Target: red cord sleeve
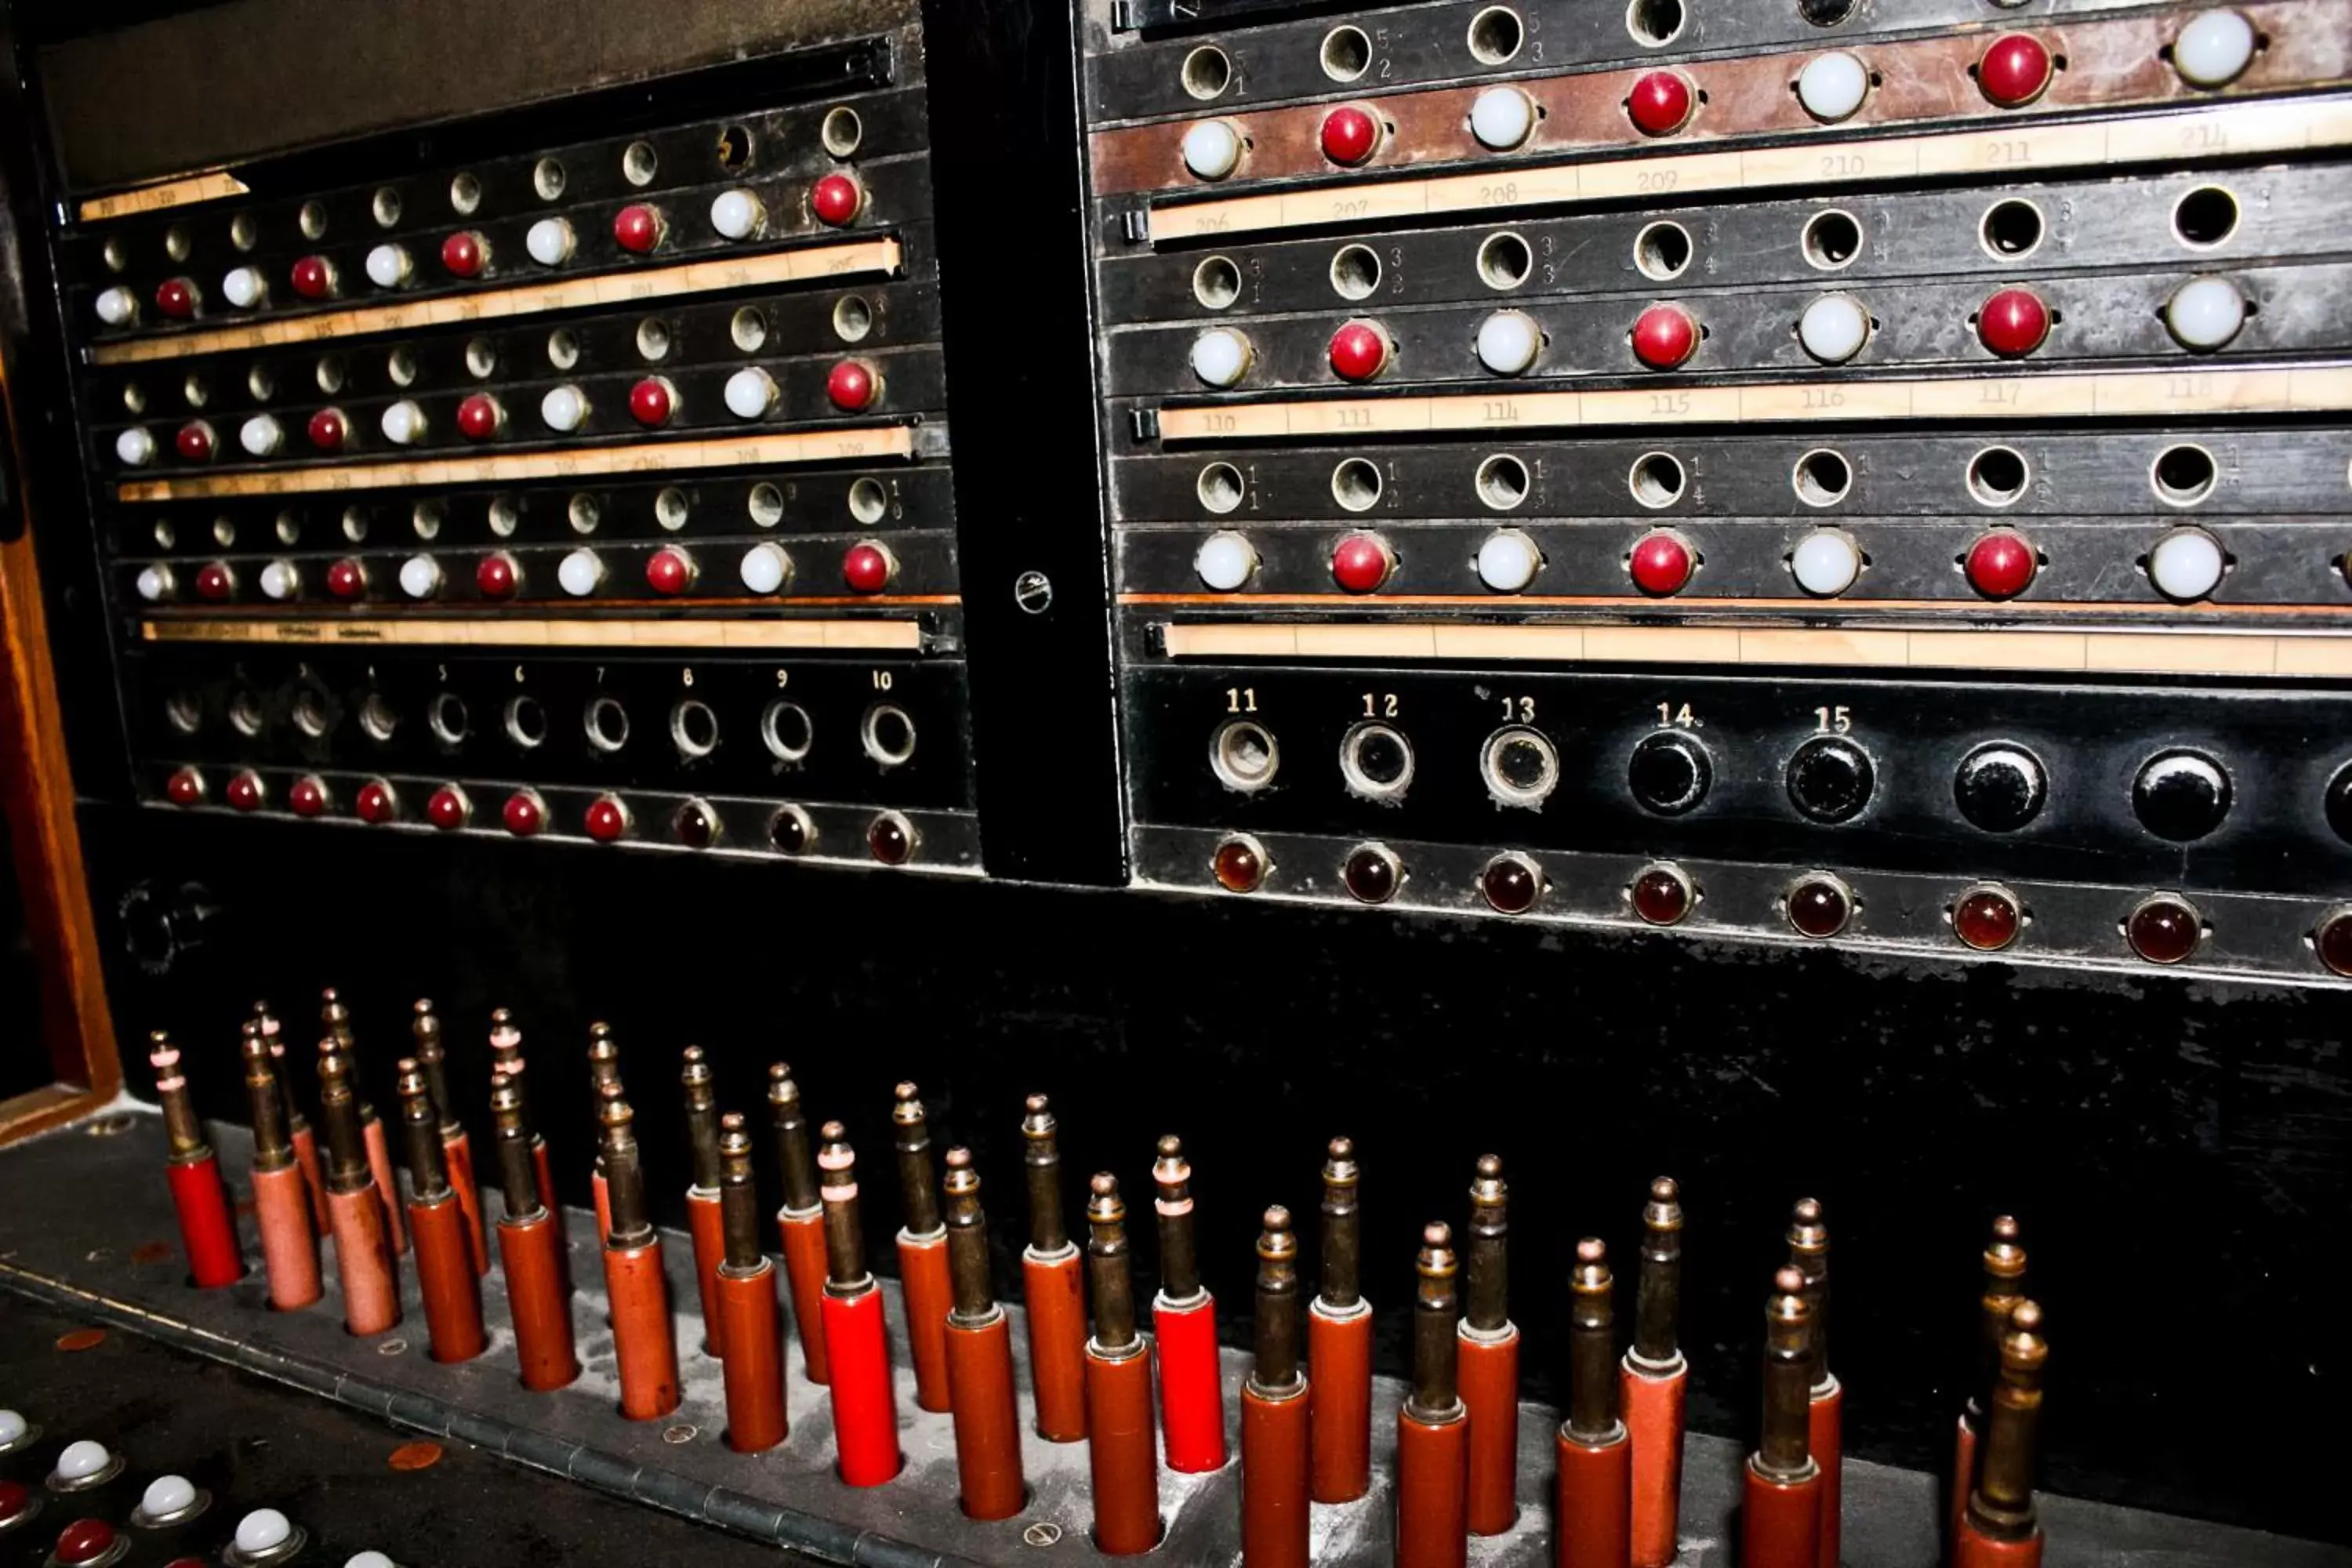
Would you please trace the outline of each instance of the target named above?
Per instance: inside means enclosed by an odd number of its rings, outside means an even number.
[[[260,1238],[271,1306],[279,1310],[299,1310],[316,1303],[323,1293],[306,1181],[299,1164],[290,1163],[276,1170],[254,1170],[251,1174],[257,1225]]]
[[[1629,1359],[1621,1368],[1621,1405],[1632,1442],[1633,1527],[1631,1568],[1669,1568],[1678,1553],[1679,1505],[1684,1458],[1688,1366],[1678,1360],[1671,1372],[1657,1375],[1637,1367]]]
[[[575,1355],[570,1294],[562,1264],[562,1230],[552,1212],[543,1210],[527,1221],[502,1220],[498,1226],[499,1246],[521,1379],[527,1388],[541,1393],[569,1385],[582,1370]]]
[[[1819,1472],[1797,1482],[1776,1481],[1759,1473],[1752,1460],[1743,1468],[1744,1503],[1742,1511],[1740,1568],[1818,1568],[1821,1511]]]
[[[979,1521],[1003,1520],[1020,1512],[1025,1501],[1009,1320],[1000,1310],[992,1319],[975,1327],[944,1324],[944,1342],[952,1405],[961,1501],[965,1515]]]
[[[1398,1419],[1396,1474],[1397,1498],[1395,1568],[1464,1568],[1467,1559],[1467,1471],[1471,1424],[1465,1417],[1437,1425],[1418,1421],[1401,1409]]]
[[[897,1420],[880,1291],[869,1283],[858,1295],[845,1299],[827,1291],[822,1301],[839,1473],[844,1483],[857,1487],[877,1486],[896,1477],[900,1467]]]
[[[1244,1568],[1307,1568],[1310,1561],[1310,1390],[1304,1388],[1284,1398],[1268,1398],[1244,1384],[1241,1397],[1241,1436]]]
[[[1058,1253],[1045,1258],[1028,1248],[1024,1254],[1024,1279],[1036,1432],[1049,1441],[1062,1443],[1082,1440],[1087,1435],[1085,1388],[1085,1345],[1087,1335],[1084,1298],[1084,1257],[1076,1245],[1067,1245]]]
[[[604,1247],[604,1268],[620,1384],[622,1415],[629,1420],[655,1420],[677,1409],[681,1398],[674,1328],[661,1243],[657,1239],[635,1247]]]
[[[1633,1454],[1630,1436],[1622,1433],[1615,1441],[1595,1446],[1576,1442],[1563,1430],[1557,1436],[1557,1568],[1625,1568],[1632,1556]]]
[[[1213,1300],[1203,1290],[1195,1300],[1179,1307],[1159,1298],[1153,1307],[1163,1437],[1169,1468],[1180,1473],[1207,1473],[1223,1468],[1227,1457],[1222,1395],[1223,1381],[1217,1349]]]
[[[1373,1338],[1372,1310],[1360,1298],[1351,1311],[1334,1315],[1318,1298],[1308,1314],[1308,1357],[1311,1383],[1311,1487],[1315,1502],[1339,1503],[1356,1500],[1369,1491],[1370,1477],[1370,1371]]]
[[[1475,1336],[1465,1327],[1457,1334],[1459,1391],[1470,1418],[1466,1520],[1471,1534],[1496,1536],[1509,1531],[1518,1516],[1516,1492],[1518,1436],[1518,1372],[1520,1336],[1515,1326],[1508,1325],[1496,1337]]]
[[[199,1289],[223,1288],[242,1278],[245,1271],[241,1251],[216,1159],[208,1150],[196,1159],[171,1164],[166,1171],[191,1274]]]
[[[1159,1509],[1156,1446],[1152,1426],[1150,1351],[1113,1361],[1099,1354],[1090,1343],[1085,1354],[1090,1474],[1094,1511],[1094,1545],[1106,1555],[1133,1555],[1151,1551],[1159,1542],[1162,1528]]]
[[[719,1338],[730,1348],[723,1365],[727,1446],[739,1452],[752,1453],[770,1449],[786,1438],[788,1428],[782,1385],[782,1357],[774,1267],[763,1258],[754,1268],[740,1275],[723,1269],[714,1276]]]

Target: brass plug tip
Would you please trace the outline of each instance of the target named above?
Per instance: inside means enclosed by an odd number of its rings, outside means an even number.
[[[1099,1173],[1090,1179],[1087,1215],[1090,1221],[1100,1224],[1115,1223],[1124,1218],[1126,1212],[1116,1177],[1108,1173]]]
[[[1455,1259],[1452,1248],[1452,1231],[1444,1223],[1432,1223],[1424,1227],[1417,1264],[1419,1271],[1425,1279],[1450,1276],[1455,1270]]]
[[[711,1081],[712,1075],[702,1048],[698,1046],[688,1046],[683,1050],[682,1081],[689,1086],[706,1084]]]
[[[1822,1222],[1822,1207],[1817,1199],[1808,1197],[1798,1200],[1792,1208],[1792,1223],[1798,1225],[1816,1225]]]
[[[272,1005],[266,999],[257,999],[251,1005],[251,1011],[257,1018],[269,1014],[273,1011]]]
[[[269,1047],[257,1025],[249,1021],[242,1026],[240,1046],[241,1053],[247,1060],[267,1062],[269,1056]]]
[[[731,1133],[743,1135],[748,1139],[746,1118],[740,1112],[728,1112],[721,1115],[719,1121],[722,1136]]]
[[[425,1093],[425,1082],[419,1061],[411,1058],[404,1058],[395,1062],[396,1089],[403,1097],[422,1096]]]
[[[720,1149],[723,1156],[749,1155],[751,1148],[751,1139],[746,1128],[744,1117],[739,1113],[728,1113],[720,1119]]]
[[[1351,1164],[1355,1159],[1355,1151],[1351,1139],[1343,1136],[1331,1139],[1327,1148],[1327,1161],[1335,1165]]]
[[[968,1148],[958,1146],[948,1151],[944,1157],[945,1174],[942,1180],[943,1189],[951,1195],[961,1195],[977,1191],[981,1184],[971,1152]]]
[[[493,1073],[491,1088],[491,1104],[494,1110],[511,1110],[520,1109],[521,1101],[520,1092],[510,1077],[503,1073]]]
[[[1654,1179],[1649,1190],[1650,1202],[1663,1206],[1679,1204],[1679,1191],[1677,1183],[1672,1177],[1661,1176]]]
[[[770,1066],[768,1098],[774,1104],[796,1103],[800,1098],[797,1087],[792,1077],[789,1066],[782,1061]]]
[[[2011,1310],[2010,1319],[2011,1330],[2021,1334],[2035,1335],[2040,1333],[2043,1326],[2044,1313],[2037,1302],[2029,1300],[2019,1302]]]
[[[1993,1219],[1990,1226],[1990,1233],[1993,1242],[2015,1244],[2021,1239],[2021,1226],[2013,1215],[2000,1215]]]
[[[493,1009],[490,1015],[490,1022],[494,1027],[510,1026],[512,1023],[512,1013],[510,1009],[501,1006]],[[592,1027],[602,1027],[595,1026]]]
[[[1498,1181],[1502,1174],[1502,1163],[1499,1155],[1486,1154],[1479,1157],[1475,1163],[1475,1175],[1482,1181]]]
[[[845,1126],[838,1121],[830,1121],[822,1124],[819,1131],[819,1137],[827,1143],[839,1143],[845,1142]]]
[[[1288,1258],[1297,1255],[1297,1246],[1292,1228],[1293,1219],[1288,1208],[1278,1205],[1267,1207],[1262,1217],[1262,1235],[1257,1245],[1259,1257],[1268,1258]]]
[[[625,1129],[633,1123],[634,1112],[615,1085],[614,1092],[604,1095],[599,1112],[599,1119],[602,1125],[608,1129]]]
[[[166,1047],[170,1044],[168,1031],[158,1029],[150,1032],[149,1038],[152,1047]]]
[[[1814,1198],[1801,1199],[1793,1206],[1787,1238],[1791,1246],[1813,1248],[1824,1247],[1829,1238],[1821,1204]]]
[[[1606,1295],[1612,1288],[1612,1282],[1605,1244],[1597,1237],[1585,1237],[1579,1242],[1575,1249],[1575,1264],[1571,1275],[1571,1289],[1583,1296]]]
[[[1157,1156],[1152,1172],[1154,1182],[1163,1188],[1181,1186],[1188,1182],[1192,1170],[1183,1155],[1181,1139],[1172,1134],[1159,1139],[1157,1145]]]
[[[435,1004],[428,998],[420,998],[413,1004],[413,1013],[419,1023],[437,1023],[437,1015]]]
[[[1057,1122],[1051,1110],[1048,1097],[1042,1094],[1032,1094],[1024,1100],[1024,1115],[1021,1125],[1023,1133],[1030,1142],[1041,1143],[1052,1140],[1057,1131]]]
[[[1292,1217],[1287,1208],[1279,1205],[1269,1206],[1262,1215],[1262,1228],[1268,1232],[1287,1232],[1292,1226]]]
[[[918,1085],[910,1081],[902,1081],[894,1087],[893,1121],[903,1125],[921,1122],[926,1113],[919,1096]]]
[[[1030,1117],[1042,1117],[1049,1114],[1050,1105],[1048,1097],[1043,1094],[1033,1094],[1026,1097],[1024,1103],[1024,1113]]]
[[[1805,1280],[1801,1272],[1793,1267],[1784,1267],[1774,1272],[1772,1287],[1776,1299],[1773,1304],[1775,1314],[1782,1316],[1803,1315],[1811,1310],[1804,1300]]]
[[[1599,1238],[1586,1237],[1579,1242],[1575,1250],[1576,1261],[1580,1267],[1605,1264],[1607,1255],[1604,1242]]]

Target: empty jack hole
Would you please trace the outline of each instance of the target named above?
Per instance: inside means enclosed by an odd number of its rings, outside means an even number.
[[[1814,214],[1807,222],[1802,232],[1802,249],[1808,262],[1818,269],[1835,270],[1849,265],[1858,254],[1863,245],[1862,230],[1854,216],[1842,210],[1831,209]]]
[[[2021,454],[2007,447],[1993,447],[1978,451],[1970,460],[1967,475],[1969,489],[1977,500],[1988,506],[2001,507],[2013,503],[2024,494],[2030,479],[2030,467]]]
[[[305,735],[313,739],[324,736],[330,728],[330,712],[326,698],[322,692],[307,689],[297,692],[291,707],[291,717],[297,728]]]
[[[1507,510],[1515,509],[1526,500],[1530,489],[1529,474],[1523,461],[1510,454],[1496,454],[1483,460],[1475,474],[1475,488],[1482,501],[1492,510]]]
[[[1371,62],[1371,46],[1370,38],[1361,29],[1352,26],[1341,26],[1331,30],[1323,39],[1320,54],[1322,70],[1331,80],[1349,83],[1362,76]]]
[[[2174,210],[2173,222],[2176,235],[2184,245],[2200,247],[2217,246],[2231,236],[2239,221],[2239,205],[2232,193],[2223,188],[2208,186],[2192,190],[2180,198]]]
[[[1509,726],[1492,734],[1481,752],[1481,774],[1495,800],[1506,805],[1537,808],[1553,791],[1559,781],[1559,760],[1555,747],[1542,732],[1521,726]]]
[[[1363,245],[1349,245],[1341,248],[1334,257],[1330,268],[1330,279],[1333,288],[1341,297],[1353,300],[1368,298],[1378,289],[1382,273],[1377,252]]]
[[[1477,254],[1478,272],[1487,286],[1499,290],[1515,289],[1526,282],[1532,271],[1532,252],[1525,239],[1517,234],[1506,232],[1492,235],[1483,242]]]
[[[721,169],[731,172],[740,170],[749,165],[752,156],[752,140],[751,131],[742,124],[730,124],[719,133],[716,148],[718,163]]]
[[[536,749],[547,738],[547,723],[543,708],[534,698],[518,695],[508,702],[504,717],[504,728],[510,740],[517,747],[526,750]]]
[[[773,757],[785,763],[798,763],[808,756],[814,742],[814,728],[810,714],[797,703],[777,699],[770,703],[762,716],[761,733],[763,742]]]
[[[2159,454],[2151,468],[2151,483],[2158,498],[2168,504],[2178,506],[2194,505],[2210,494],[2217,481],[2217,468],[2212,455],[2201,447],[2183,445],[2168,447]]]
[[[716,749],[719,739],[719,727],[715,713],[707,704],[698,700],[688,699],[678,702],[672,710],[669,725],[671,738],[681,757],[690,759],[707,757]]]
[[[821,137],[827,153],[835,158],[846,158],[856,152],[862,140],[862,121],[855,110],[844,106],[829,110],[822,123]]]
[[[861,523],[870,525],[878,522],[889,510],[889,493],[879,481],[870,479],[859,479],[851,484],[847,496],[848,507],[854,518]]]
[[[165,704],[165,715],[173,729],[183,734],[194,734],[201,725],[201,703],[192,692],[175,691],[167,698]]]
[[[1348,458],[1337,465],[1332,472],[1331,489],[1335,500],[1346,510],[1355,513],[1369,510],[1379,502],[1382,489],[1382,478],[1378,467],[1368,459]]]
[[[259,699],[251,691],[240,690],[232,697],[227,712],[230,723],[239,733],[248,737],[258,736],[265,725],[265,714]]]
[[[1196,486],[1198,497],[1204,509],[1217,514],[1229,513],[1237,509],[1244,498],[1244,480],[1239,470],[1232,463],[1213,462],[1203,467],[1199,475]]]
[[[436,693],[428,710],[428,724],[435,737],[446,746],[456,746],[463,743],[471,730],[469,713],[465,700],[454,692]]]
[[[1650,224],[1638,233],[1634,245],[1634,257],[1638,269],[1650,279],[1663,281],[1678,277],[1688,267],[1693,254],[1693,243],[1687,231],[1675,222],[1663,221]]]
[[[1468,47],[1475,58],[1484,64],[1497,65],[1509,61],[1520,51],[1524,39],[1524,26],[1518,14],[1507,7],[1491,6],[1477,13],[1473,18],[1468,30]]]
[[[1684,8],[1679,0],[1632,0],[1625,17],[1628,31],[1637,43],[1649,47],[1658,47],[1672,41],[1682,30],[1685,19]]]
[[[1213,736],[1210,749],[1213,770],[1227,788],[1242,793],[1255,793],[1272,784],[1279,766],[1278,747],[1271,731],[1251,720],[1231,720],[1221,725]]]
[[[362,700],[359,714],[361,728],[372,740],[387,742],[392,737],[398,724],[397,714],[380,693],[369,692]]]
[[[1853,479],[1850,466],[1840,453],[1827,449],[1816,449],[1803,454],[1795,466],[1791,480],[1797,494],[1808,506],[1825,507],[1840,502],[1849,492]]]
[[[597,750],[608,753],[616,752],[625,746],[629,734],[629,720],[625,710],[618,700],[607,696],[600,696],[591,700],[583,713],[583,728],[590,744]]]
[[[1414,769],[1414,755],[1409,741],[1391,724],[1373,722],[1355,725],[1343,738],[1339,761],[1345,784],[1350,794],[1370,801],[1391,801],[1402,798],[1410,785]]]
[[[1683,464],[1672,455],[1662,452],[1652,452],[1639,458],[1631,471],[1629,480],[1632,495],[1643,507],[1660,509],[1672,505],[1680,499],[1685,488],[1686,477]]]
[[[1242,278],[1236,264],[1223,256],[1212,256],[1202,259],[1194,268],[1192,283],[1195,297],[1203,307],[1213,310],[1223,310],[1238,300],[1242,287]]]
[[[1182,87],[1194,99],[1205,101],[1220,97],[1230,84],[1231,71],[1230,61],[1223,50],[1213,46],[1202,46],[1189,52],[1181,65],[1181,77]]]
[[[878,703],[868,708],[860,725],[861,742],[867,755],[884,768],[897,767],[911,760],[916,749],[916,729],[910,715],[895,704]]]
[[[1988,209],[1981,222],[1980,234],[1983,248],[1994,257],[2006,258],[2023,257],[2037,248],[2043,237],[2043,217],[2038,207],[2029,201],[2013,199],[1999,202]]]

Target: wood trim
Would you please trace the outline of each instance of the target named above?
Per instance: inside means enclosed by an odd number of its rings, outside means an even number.
[[[860,649],[919,651],[921,627],[912,619],[859,618],[791,619],[681,618],[639,619],[503,616],[481,617],[382,616],[339,618],[178,618],[143,621],[140,639],[154,643],[241,643],[331,646],[361,645],[756,649]]]
[[[100,222],[250,194],[247,184],[226,170],[208,173],[160,182],[79,202],[77,211],[79,219],[85,223]]]
[[[25,1139],[80,1119],[113,1102],[115,1092],[101,1093],[60,1083],[40,1088],[0,1101],[0,1145]]]
[[[1918,135],[1646,156],[1565,164],[1500,164],[1465,174],[1374,180],[1186,202],[1156,201],[1148,213],[1151,244],[1285,229],[1455,214],[1499,214],[1532,207],[1566,207],[1613,200],[1675,201],[1716,192],[1787,190],[1819,192],[1887,180],[1963,176],[2042,177],[2064,169],[2130,166],[2326,149],[2352,142],[2352,98],[2338,94],[2231,103],[2152,117],[2068,119]]]
[[[61,710],[31,534],[25,531],[0,547],[0,810],[5,810],[26,921],[38,972],[42,1034],[58,1087],[0,1103],[0,1142],[37,1131],[115,1097],[123,1083],[75,818],[75,793],[64,745]],[[14,411],[5,364],[0,364],[0,401]]]
[[[1840,381],[1576,391],[1479,391],[1380,398],[1277,398],[1159,409],[1159,430],[1163,443],[1414,434],[1458,430],[1536,430],[1750,423],[1851,423],[1867,420],[2163,417],[2182,418],[2218,414],[2337,412],[2352,407],[2352,368],[2333,366],[2242,367],[2202,357],[2163,370],[1921,378],[1870,377]]]
[[[727,436],[577,449],[460,457],[129,481],[118,486],[118,499],[129,503],[229,497],[334,492],[388,488],[516,482],[612,474],[638,475],[720,468],[912,458],[916,435],[909,426],[823,427],[789,433]]]
[[[1759,628],[1733,626],[1623,626],[1247,622],[1164,625],[1164,647],[1170,658],[1329,658],[1493,662],[1698,664],[1802,668],[1815,672],[1938,669],[2082,674],[2168,674],[2294,679],[2352,675],[2352,637],[2222,632],[1855,628]]]
[[[210,329],[101,342],[89,350],[91,363],[105,366],[322,342],[353,336],[505,320],[589,307],[617,305],[871,273],[896,275],[902,266],[902,247],[895,237],[786,249],[756,256],[726,255],[666,268],[543,279],[504,289],[363,306]]]

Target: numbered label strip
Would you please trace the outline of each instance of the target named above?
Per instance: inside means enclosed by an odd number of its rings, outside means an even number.
[[[79,220],[85,223],[100,222],[251,194],[247,185],[237,177],[222,170],[159,183],[81,202],[76,210]]]
[[[1265,402],[1159,410],[1160,436],[1166,442],[1278,439],[1358,434],[1415,434],[1451,431],[1891,419],[1947,420],[2321,412],[2352,410],[2352,368],[2326,366],[1769,384],[1761,385]]]
[[[2087,119],[1839,143],[1783,146],[1485,171],[1447,176],[1379,181],[1200,202],[1155,204],[1149,212],[1149,235],[1153,244],[1294,227],[1719,192],[1801,188],[1821,190],[1885,180],[2021,174],[2172,163],[2183,158],[2256,156],[2352,145],[2352,95],[2327,95],[2217,106],[2177,114]]]
[[[1818,669],[1937,669],[2296,678],[2352,676],[2352,636],[2241,633],[2017,630],[1941,630],[1457,625],[1436,623],[1356,624],[1245,622],[1162,626],[1167,656],[1181,659],[1326,658],[1427,661],[1744,665]]]
[[[142,621],[139,635],[143,642],[341,645],[519,646],[558,647],[887,650],[920,651],[921,629],[914,620],[871,618],[727,620],[709,619],[572,619],[543,617],[425,618],[406,616],[359,619],[175,619]],[[948,596],[893,603],[950,603]]]
[[[117,490],[124,502],[342,491],[392,488],[497,483],[616,474],[646,474],[708,468],[908,458],[914,455],[915,434],[908,426],[826,429],[719,439],[295,470],[164,479],[124,483]]]
[[[668,268],[606,274],[475,293],[344,310],[238,326],[99,344],[89,351],[92,363],[107,366],[302,344],[363,335],[509,319],[591,307],[611,307],[702,294],[866,274],[896,275],[901,268],[902,247],[895,237],[697,262]]]

